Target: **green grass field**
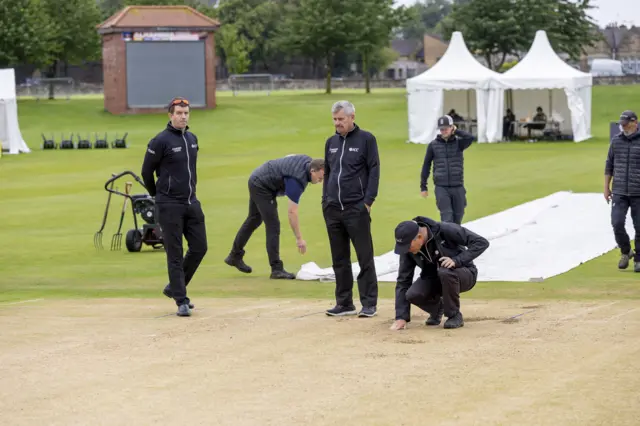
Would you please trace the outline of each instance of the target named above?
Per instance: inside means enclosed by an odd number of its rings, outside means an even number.
[[[106,297],[159,297],[167,278],[164,253],[144,248],[142,253],[111,252],[107,249],[117,225],[122,198],[114,198],[103,240],[106,250],[98,253],[93,246],[93,236],[99,227],[106,199],[104,184],[111,174],[131,169],[138,175],[147,141],[167,124],[166,114],[119,117],[104,113],[102,99],[84,98],[38,102],[27,100],[19,101],[19,118],[23,136],[34,153],[0,158],[0,302],[35,298]],[[246,260],[254,269],[253,275],[243,275],[223,263],[236,231],[246,215],[248,200],[246,182],[250,171],[264,161],[294,152],[322,157],[325,138],[333,132],[330,111],[332,102],[346,97],[357,105],[357,123],[377,135],[381,158],[381,180],[379,196],[372,211],[375,254],[383,254],[393,248],[393,229],[399,221],[421,214],[438,217],[433,198],[426,201],[419,196],[418,180],[425,147],[406,143],[407,127],[406,99],[402,90],[376,90],[370,96],[358,91],[335,91],[331,96],[318,93],[282,94],[271,96],[220,96],[216,111],[193,111],[190,128],[199,136],[198,193],[207,218],[209,251],[189,289],[192,296],[236,296],[333,298],[333,283],[271,281],[264,246],[264,230],[261,226],[249,244]],[[632,107],[640,92],[640,86],[597,87],[593,91],[593,140],[581,143],[549,143],[475,144],[465,156],[468,205],[465,220],[472,220],[560,190],[601,192],[604,162],[608,146],[608,123],[624,109]],[[479,283],[472,292],[472,298],[640,298],[639,276],[616,268],[618,253],[614,251],[567,273],[541,283]],[[298,254],[286,217],[286,202],[280,202],[282,228],[281,253],[287,269],[295,273],[301,264],[312,260],[323,266],[330,266],[329,246],[320,208],[320,185],[308,188],[301,202],[301,227],[309,248],[305,257]],[[80,133],[109,131],[109,138],[128,132],[129,150],[41,151],[41,134]],[[394,283],[381,283],[380,297],[393,297]],[[125,220],[124,232],[133,226],[130,209]]]

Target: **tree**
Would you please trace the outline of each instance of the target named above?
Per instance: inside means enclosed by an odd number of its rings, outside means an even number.
[[[250,61],[249,56],[249,52],[252,48],[251,43],[243,36],[239,33],[236,24],[227,24],[222,26],[218,34],[218,47],[224,52],[225,62],[228,70],[230,74],[239,74],[246,73],[249,69]]]
[[[431,32],[436,30],[437,24],[452,12],[452,4],[450,0],[424,0],[414,4],[407,9],[407,19],[399,29],[399,35],[406,40],[415,39],[422,40],[425,32]]]
[[[567,53],[572,59],[577,60],[585,47],[593,44],[596,38],[592,30],[594,24],[587,14],[592,7],[589,0],[578,0],[574,2],[570,0],[471,0],[463,5],[454,5],[453,12],[439,25],[446,38],[450,38],[452,31],[461,31],[470,50],[482,55],[491,69],[499,70],[508,55],[520,56],[520,52],[527,52],[537,30],[545,30],[554,49],[558,52]]]
[[[282,18],[282,3],[276,0],[222,0],[217,11],[218,17],[223,25],[232,24],[236,27],[238,34],[245,38],[251,47],[249,56],[252,63],[261,62],[265,69],[269,69],[275,56],[279,53],[274,47],[273,42],[274,33]]]
[[[400,26],[407,18],[404,7],[394,8],[394,0],[361,0],[357,3],[361,11],[357,21],[353,22],[351,27],[354,34],[350,41],[350,45],[361,54],[362,60],[362,67],[365,78],[365,89],[366,93],[370,93],[370,61],[373,54],[389,44],[393,29]]]
[[[0,58],[0,68],[27,63],[39,66],[46,66],[52,59],[50,53],[56,47],[52,39],[54,29],[41,5],[39,0],[0,0]]]
[[[357,22],[362,21],[360,2],[332,0],[293,0],[286,3],[283,21],[279,26],[277,31],[276,47],[291,53],[297,53],[315,60],[323,60],[325,64],[326,80],[326,93],[331,94],[331,79],[334,56],[337,52],[347,50],[353,43],[354,28]]]

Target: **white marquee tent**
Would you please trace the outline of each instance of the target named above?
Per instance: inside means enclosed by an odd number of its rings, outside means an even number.
[[[560,129],[563,133],[572,132],[574,141],[579,142],[591,138],[591,100],[592,78],[591,74],[577,70],[562,60],[553,49],[545,31],[538,30],[529,51],[521,61],[501,76],[502,81],[513,90],[512,102],[513,106],[512,110],[516,116],[516,120],[527,117],[532,119],[538,106],[542,107],[548,119],[556,119],[560,124]],[[503,111],[503,105],[499,105],[499,110]],[[504,102],[504,96],[499,97]]]
[[[504,91],[495,89],[502,87],[499,74],[486,67],[476,60],[468,49],[460,32],[454,32],[445,54],[433,67],[415,77],[407,79],[409,142],[427,144],[437,136],[437,118],[453,108],[466,119],[475,117],[477,121],[477,138],[479,142],[498,141],[502,138],[502,112],[498,105],[504,101]]]
[[[14,69],[0,69],[0,141],[3,150],[8,151],[9,154],[27,153],[31,151],[23,139],[20,129],[18,119],[15,77]]]

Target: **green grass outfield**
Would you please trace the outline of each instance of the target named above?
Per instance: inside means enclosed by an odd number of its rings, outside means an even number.
[[[142,253],[110,252],[108,248],[118,221],[122,198],[114,198],[103,242],[107,250],[97,253],[93,246],[93,236],[99,227],[107,196],[103,186],[110,174],[128,170],[139,172],[147,141],[167,124],[166,114],[118,117],[104,112],[101,98],[82,97],[70,100],[40,101],[20,100],[19,117],[23,135],[34,152],[28,155],[4,156],[0,160],[0,301],[62,297],[162,297],[160,292],[167,279],[164,253],[144,248]],[[259,228],[250,242],[246,259],[255,272],[245,276],[223,263],[236,231],[245,217],[248,208],[247,177],[254,168],[266,160],[294,152],[322,157],[325,138],[333,133],[330,104],[345,97],[356,103],[358,124],[377,135],[381,158],[381,179],[379,195],[371,214],[376,255],[393,249],[393,230],[398,222],[420,214],[438,217],[433,197],[425,201],[419,195],[419,175],[426,146],[406,143],[407,131],[406,99],[402,90],[377,89],[370,96],[356,90],[336,90],[331,96],[312,91],[296,94],[221,96],[216,111],[193,111],[191,125],[200,141],[198,194],[207,218],[209,251],[189,289],[192,296],[289,297],[333,298],[333,283],[268,280],[264,227]],[[640,93],[640,86],[596,86],[593,93],[593,140],[581,143],[548,143],[474,144],[466,153],[466,178],[468,193],[468,207],[465,220],[469,221],[560,190],[598,192],[602,191],[604,161],[608,146],[608,123],[624,109],[633,108]],[[618,253],[614,251],[571,271],[541,283],[479,283],[468,297],[534,299],[557,298],[636,298],[640,296],[640,275],[616,270]],[[282,230],[281,253],[287,269],[295,273],[301,264],[312,260],[323,266],[330,266],[330,250],[320,208],[321,185],[309,186],[301,201],[301,229],[309,247],[305,257],[298,254],[286,217],[286,199],[280,202]],[[55,132],[58,141],[62,132],[109,132],[109,138],[129,132],[129,150],[41,151],[41,132]],[[393,297],[394,283],[380,283],[380,297]],[[127,212],[124,232],[132,226],[131,210]]]

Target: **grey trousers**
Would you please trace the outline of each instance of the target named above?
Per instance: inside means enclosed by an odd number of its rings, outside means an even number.
[[[440,213],[441,221],[446,222],[451,222],[461,225],[467,203],[466,196],[466,189],[462,186],[449,187],[439,186],[435,186],[435,190],[436,204]]]

